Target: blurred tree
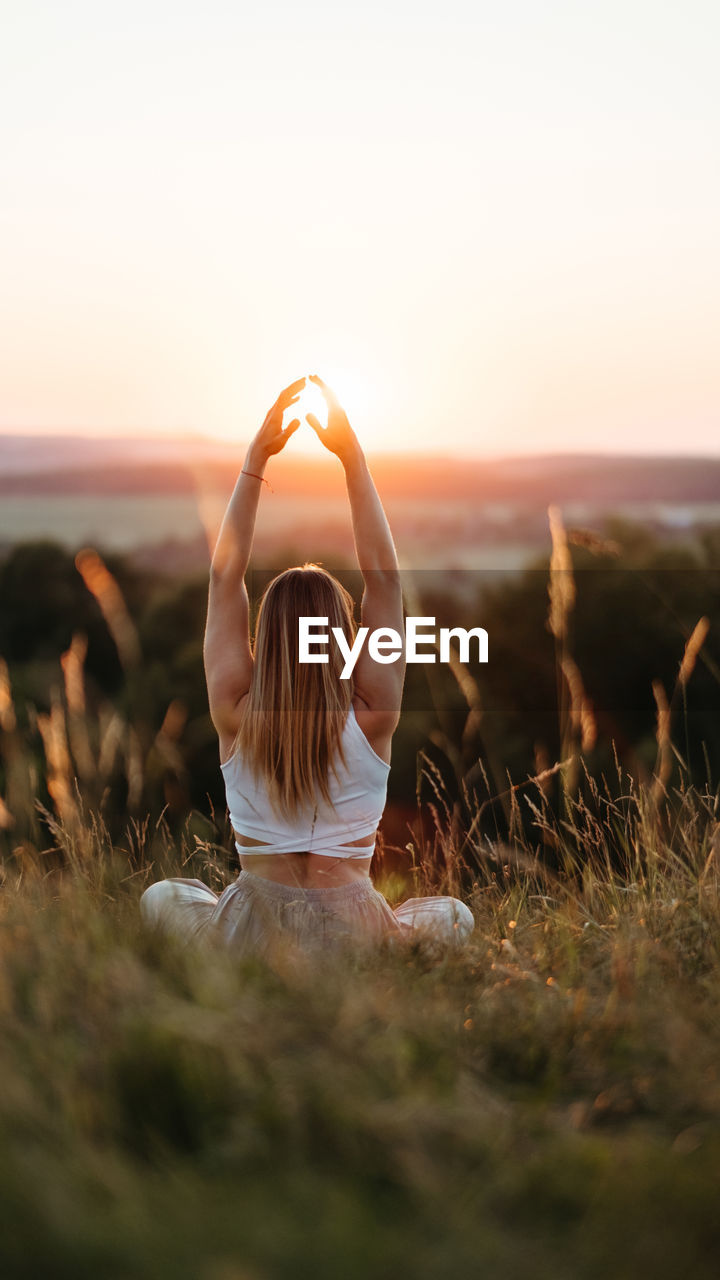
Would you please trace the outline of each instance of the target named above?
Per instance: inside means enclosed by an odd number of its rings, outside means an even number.
[[[0,651],[10,664],[43,661],[59,662],[60,655],[69,647],[74,632],[83,631],[89,640],[85,663],[86,672],[106,693],[116,692],[122,684],[122,672],[115,644],[110,636],[96,600],[86,587],[75,565],[73,555],[54,541],[39,540],[15,546],[0,567]]]
[[[144,759],[153,751],[155,774],[147,777],[143,800],[154,813],[171,793],[176,801],[207,812],[210,803],[223,819],[224,799],[217,738],[209,715],[202,652],[209,586],[205,572],[180,579],[138,570],[122,555],[103,557],[121,591],[140,638],[141,662],[125,673],[96,600],[75,567],[74,555],[50,540],[14,546],[0,565],[0,653],[8,660],[21,725],[27,700],[47,710],[52,685],[62,685],[60,659],[79,630],[88,637],[84,668],[90,715],[108,698],[133,728]],[[571,546],[577,592],[568,638],[598,725],[597,744],[585,757],[594,774],[613,768],[613,744],[627,767],[654,767],[656,709],[651,686],[657,679],[671,697],[687,640],[701,616],[709,619],[710,629],[686,686],[678,691],[673,710],[673,741],[699,781],[720,780],[720,533],[707,529],[694,545],[663,547],[647,530],[616,520],[609,529],[618,545],[614,554],[599,543]],[[483,626],[489,634],[489,662],[481,665],[472,655],[467,665],[477,696],[477,712],[469,717],[468,691],[447,666],[408,665],[403,714],[394,744],[388,796],[398,804],[412,804],[419,792],[418,756],[425,751],[453,797],[471,769],[483,801],[557,760],[560,749],[555,645],[548,628],[548,563],[546,559],[511,577],[467,572],[455,581],[438,572],[413,575],[407,611],[436,617],[436,626]],[[250,595],[255,605],[267,581],[296,558],[290,556],[250,573]],[[358,619],[362,583],[356,570],[336,566],[328,556],[327,565],[353,594]],[[127,788],[122,774],[110,799],[122,818]],[[174,729],[168,751],[168,709],[174,706]]]

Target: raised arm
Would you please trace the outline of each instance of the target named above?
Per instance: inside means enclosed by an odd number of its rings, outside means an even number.
[[[362,449],[334,393],[315,375],[310,378],[322,390],[328,405],[328,424],[324,429],[315,416],[308,413],[307,419],[325,446],[339,457],[344,469],[352,517],[356,554],[364,582],[361,610],[361,624],[370,630],[391,629],[403,637],[404,630],[401,580],[397,555],[389,525]],[[379,663],[364,644],[354,671],[354,692],[370,713],[361,724],[370,740],[388,743],[399,720],[405,671],[404,651],[391,663]]]
[[[211,718],[219,734],[234,738],[239,724],[239,702],[249,690],[253,667],[249,630],[249,599],[244,579],[251,555],[257,510],[264,472],[269,457],[281,450],[299,425],[299,419],[294,420],[283,431],[282,420],[286,409],[297,401],[304,382],[304,377],[284,390],[267,415],[263,424],[251,443],[224,516],[211,561],[207,617],[203,654]]]

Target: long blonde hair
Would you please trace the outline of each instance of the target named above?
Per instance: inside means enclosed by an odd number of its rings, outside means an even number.
[[[264,780],[273,809],[287,818],[316,803],[319,795],[330,804],[329,778],[331,768],[337,777],[337,758],[346,763],[342,748],[342,734],[352,698],[352,681],[339,679],[344,660],[329,628],[340,627],[351,644],[356,636],[352,596],[328,571],[312,563],[282,571],[265,589],[258,610],[253,647],[254,667],[249,693],[232,751],[240,750],[257,776]],[[327,655],[328,663],[299,663],[299,617],[328,617],[328,647],[313,650]]]

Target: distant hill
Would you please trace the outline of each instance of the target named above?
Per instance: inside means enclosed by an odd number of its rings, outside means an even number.
[[[520,503],[544,507],[550,502],[588,502],[601,507],[627,502],[720,503],[720,458],[589,455],[555,455],[487,460],[425,455],[381,454],[369,457],[373,473],[382,496],[393,499]],[[233,445],[197,437],[171,438],[0,435],[0,495],[143,494],[183,495],[204,492],[231,493],[244,456],[244,444]],[[267,475],[272,485],[285,494],[303,498],[324,495],[343,485],[340,469],[332,457],[313,458],[288,452],[270,462]]]

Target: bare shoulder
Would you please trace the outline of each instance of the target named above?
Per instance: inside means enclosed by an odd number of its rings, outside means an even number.
[[[376,754],[390,765],[392,740],[400,715],[394,711],[380,710],[371,710],[366,703],[358,694],[354,694],[352,702],[358,724]]]

